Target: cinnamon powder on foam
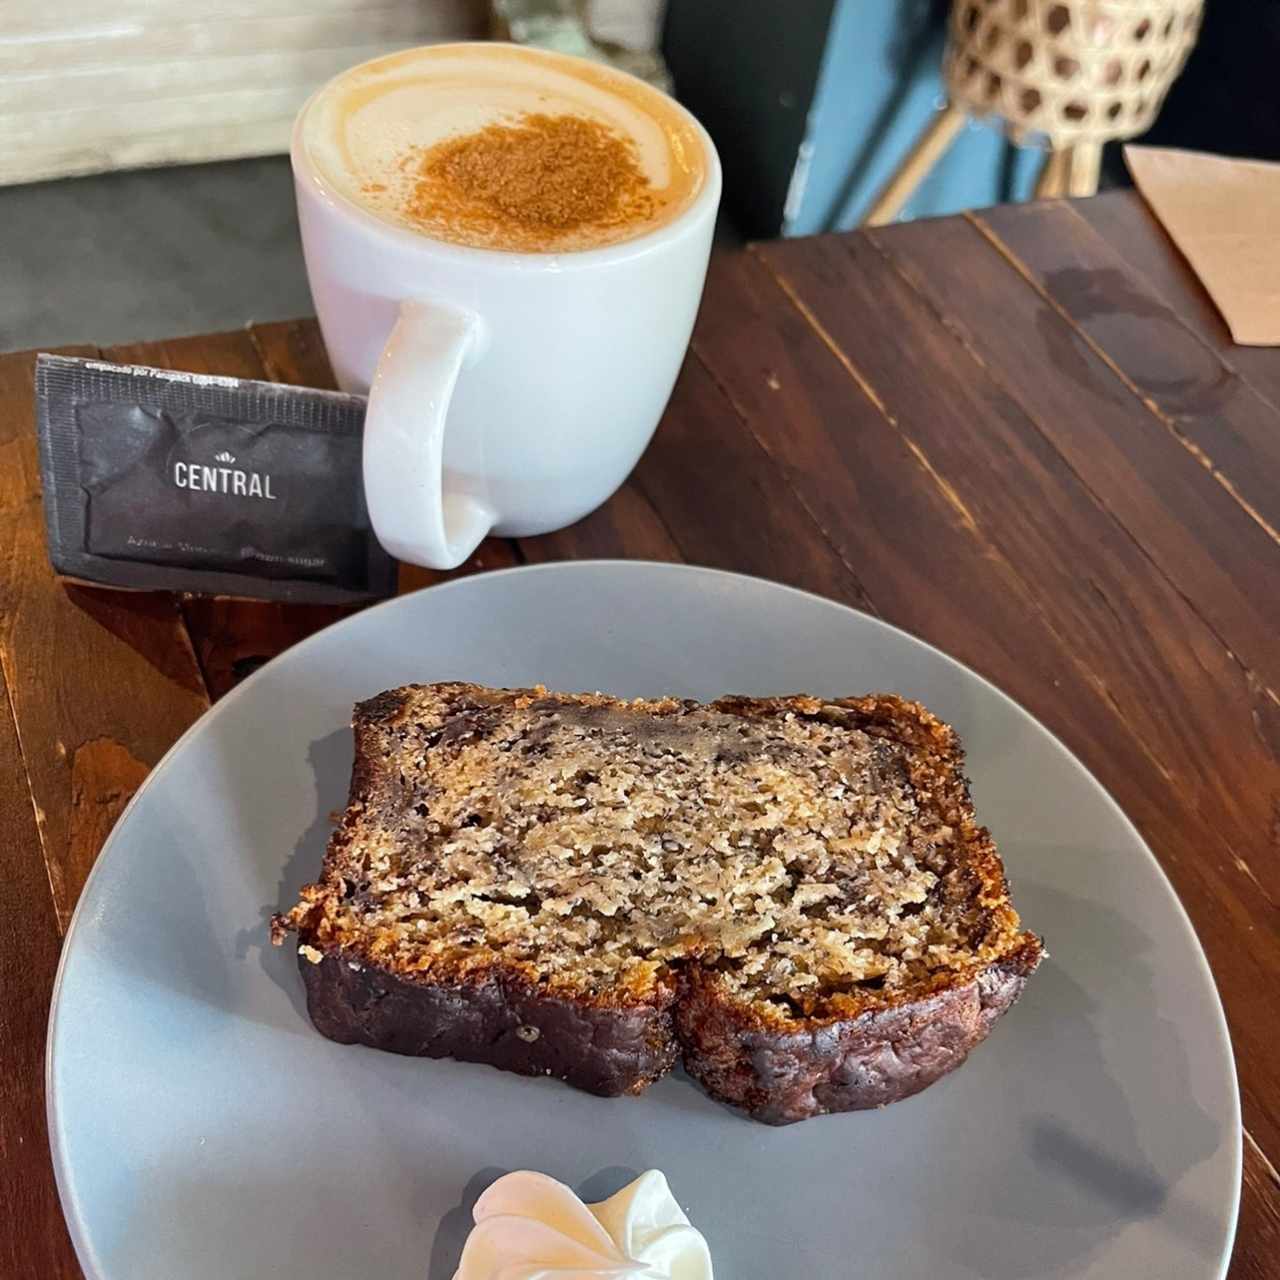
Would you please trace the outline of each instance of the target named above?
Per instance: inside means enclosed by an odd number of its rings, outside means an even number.
[[[639,165],[633,143],[600,122],[576,116],[534,113],[409,152],[400,164],[411,184],[402,211],[413,221],[450,239],[481,245],[534,249],[648,220],[655,212],[654,190]]]

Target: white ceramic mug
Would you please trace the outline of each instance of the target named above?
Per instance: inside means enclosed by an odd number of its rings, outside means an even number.
[[[630,240],[580,252],[524,253],[462,247],[390,224],[342,196],[325,181],[300,145],[305,106],[295,127],[291,152],[305,261],[323,336],[340,387],[369,395],[364,447],[364,478],[370,518],[381,544],[400,560],[442,569],[458,566],[486,535],[527,536],[565,527],[603,503],[628,476],[655,431],[685,354],[703,286],[721,187],[719,160],[706,130],[679,107],[705,148],[707,178],[690,205],[657,229]]]

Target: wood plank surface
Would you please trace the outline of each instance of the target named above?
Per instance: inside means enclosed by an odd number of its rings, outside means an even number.
[[[661,518],[633,476],[605,505],[569,528],[544,535],[519,540],[519,553],[525,561],[532,563],[569,559],[622,558],[676,562],[683,558]]]
[[[1280,938],[1274,929],[1280,874],[1272,842],[1280,783],[1280,709],[1088,490],[1017,404],[865,237],[826,237],[801,243],[768,245],[759,255],[868,391],[886,421],[913,441],[936,479],[970,515],[977,554],[1004,566],[999,592],[1020,612],[1042,621],[1052,637],[1056,681],[1037,681],[1029,700],[1119,795],[1172,877],[1224,982],[1224,999],[1233,1018],[1246,1118],[1264,1148],[1280,1148],[1280,1065],[1272,1049],[1274,1027],[1280,1024],[1280,989],[1265,976],[1280,971]],[[1106,743],[1073,739],[1083,717],[1091,728],[1111,726]],[[986,656],[977,664],[1007,689],[1021,673],[992,666]],[[979,608],[988,619],[998,600],[988,597]],[[1015,622],[1024,643],[1030,628]]]
[[[1005,206],[974,215],[974,223],[1050,302],[1071,320],[1081,338],[1099,352],[1153,409],[1172,433],[1274,539],[1280,542],[1280,432],[1275,427],[1276,407],[1230,366],[1170,308],[1146,287],[1141,275],[1130,266],[1121,249],[1110,244],[1065,204],[1038,206]]]
[[[1280,1280],[1280,1062],[1273,1050],[1280,1012],[1280,546],[1270,525],[1267,488],[1280,493],[1280,353],[1240,359],[1179,264],[1123,199],[1057,204],[716,254],[688,362],[651,447],[622,491],[576,527],[539,538],[488,541],[463,571],[582,556],[685,560],[771,577],[864,608],[933,642],[990,677],[1064,738],[1130,813],[1175,883],[1209,955],[1234,1034],[1246,1123],[1242,1210],[1231,1280]],[[33,802],[2,793],[0,868],[32,906],[0,904],[0,974],[18,973],[25,930],[34,929],[34,963],[23,1000],[0,1015],[0,1102],[15,1104],[0,1120],[0,1152],[33,1145],[41,1157],[18,1156],[30,1179],[0,1181],[0,1208],[47,1225],[38,1234],[0,1224],[0,1275],[73,1276],[44,1155],[37,1066],[59,926],[118,808],[154,759],[163,731],[132,720],[158,717],[167,732],[272,655],[336,616],[334,611],[240,602],[63,590],[45,569],[30,433],[30,356],[0,357],[0,465],[7,553],[0,574],[0,674],[15,682],[8,733],[0,703],[0,766],[29,772]],[[313,320],[117,350],[112,357],[324,387],[332,378]],[[84,745],[97,715],[115,726],[79,768],[57,767],[57,742]],[[71,635],[68,657],[41,655],[36,637]],[[30,628],[15,621],[15,603],[35,604]],[[440,576],[408,571],[402,590]]]
[[[901,576],[876,574],[877,547],[845,548],[882,613],[988,673],[1065,737],[1136,817],[1175,880],[1209,949],[1234,1026],[1248,1115],[1274,1142],[1276,1081],[1268,1046],[1276,1013],[1269,996],[1255,1002],[1250,988],[1276,972],[1274,898],[1258,886],[1233,850],[1214,849],[1215,828],[1147,743],[1165,741],[1165,717],[1149,716],[1144,739],[1115,692],[1140,673],[1122,669],[1142,657],[1148,625],[1168,626],[1161,612],[1133,613],[1132,591],[1103,590],[1094,576],[1052,578],[1058,599],[1049,609],[1037,585],[1052,562],[1106,567],[1123,545],[1114,536],[1082,549],[1050,520],[1051,541],[1040,544],[1045,561],[1028,560],[1025,515],[990,505],[1001,494],[1030,507],[1038,524],[1052,492],[1033,484],[1037,468],[1019,453],[1018,475],[1000,475],[1011,441],[987,438],[990,422],[1017,421],[994,407],[972,372],[956,381],[938,374],[964,367],[944,354],[937,331],[863,254],[841,261],[812,252],[812,242],[763,248],[777,285],[822,333],[830,361],[859,386],[876,416],[849,423],[848,400],[810,360],[799,375],[791,369],[803,344],[793,332],[771,333],[786,324],[775,300],[736,263],[736,289],[722,272],[705,308],[694,344],[730,387],[817,507],[832,512],[831,527],[846,537],[858,522],[837,523],[842,509],[874,524],[883,498],[872,453],[879,452],[889,427],[913,455],[940,508],[951,507],[953,538],[977,543],[958,552],[962,574],[939,574],[903,597]],[[914,568],[928,570],[931,550],[948,546],[948,524],[915,505],[884,526],[890,541],[908,544]],[[1265,797],[1275,766],[1270,746],[1262,757],[1263,774],[1233,770],[1234,740],[1229,732],[1205,765],[1229,775],[1237,787]],[[1124,658],[1121,673],[1080,660],[1078,639],[1091,611],[1099,612],[1107,641],[1096,650]],[[1276,1195],[1269,1181],[1256,1178],[1248,1188],[1247,1219],[1265,1223],[1275,1214]],[[778,413],[767,397],[785,386],[795,396],[816,400],[814,411],[791,412],[784,431],[768,426]],[[1257,709],[1240,702],[1231,728],[1246,741],[1258,739]],[[1253,832],[1261,861],[1270,870],[1270,822]],[[1173,669],[1199,681],[1203,662],[1194,652]],[[1007,627],[1022,651],[1010,663],[997,642]],[[1136,586],[1144,575],[1142,560],[1129,555],[1126,567]],[[830,430],[808,439],[798,425],[823,420]],[[1094,534],[1096,518],[1076,509],[1083,537]],[[967,652],[970,614],[980,619],[976,650]],[[1236,1273],[1247,1274],[1257,1254],[1243,1248]],[[955,429],[959,422],[982,424],[977,438]],[[1220,873],[1232,871],[1245,883],[1224,887]],[[1202,710],[1210,726],[1222,710],[1212,703]],[[989,531],[1008,527],[1012,536],[993,539]],[[1052,674],[1036,671],[1036,660],[1048,660]],[[1154,670],[1137,687],[1153,688]],[[1231,675],[1220,659],[1217,674]]]
[[[1147,204],[1129,191],[1113,191],[1088,200],[1073,201],[1068,207],[1075,216],[1084,220],[1121,256],[1132,274],[1228,365],[1280,410],[1280,362],[1273,348],[1236,346],[1212,299]]]
[[[743,429],[735,409],[698,358],[687,360],[662,423],[634,476],[687,562],[743,572],[802,587],[864,608],[870,603],[853,569],[840,555],[796,494],[780,480],[768,453]]]
[[[869,237],[985,370],[1005,390],[1096,499],[1144,550],[1152,564],[1227,645],[1272,690],[1280,689],[1280,593],[1258,592],[1255,584],[1280,573],[1280,546],[1220,484],[1209,483],[1203,466],[1189,451],[1176,447],[1165,424],[1098,353],[1081,341],[1073,325],[1025,281],[972,224],[958,218],[902,225]]]
[[[1009,558],[995,547],[958,488],[938,468],[902,420],[889,418],[870,394],[848,392],[855,373],[843,352],[803,341],[804,316],[779,306],[782,289],[769,272],[747,258],[715,265],[715,286],[708,294],[694,342],[698,353],[720,377],[750,427],[772,452],[793,486],[800,490],[849,563],[856,565],[871,601],[885,617],[942,644],[970,664],[1002,680],[1060,729],[1067,716],[1076,740],[1096,758],[1123,763],[1146,752],[1120,717],[1100,681],[1071,657],[1074,646],[1035,605]],[[1154,814],[1164,809],[1167,787],[1164,773],[1154,769],[1145,806]],[[912,380],[922,357],[907,345],[905,376]],[[935,412],[951,390],[944,386],[924,407]],[[786,427],[778,430],[780,402],[785,403]]]
[[[939,483],[913,441],[894,429],[828,346],[815,340],[811,327],[760,262],[750,256],[716,257],[692,344],[758,446],[778,467],[776,489],[794,491],[847,565],[854,566],[869,609],[921,635],[947,633],[949,650],[981,667],[983,657],[994,652],[1012,667],[1025,652],[1030,673],[1049,683],[1054,677],[1053,667],[1038,660],[1043,644],[1026,642],[1000,604],[1006,593],[983,586],[1000,567],[979,554],[971,538],[972,517],[948,487]],[[987,615],[968,604],[991,595],[998,611]],[[769,521],[767,501],[754,512],[758,521]]]
[[[43,1082],[44,1045],[49,996],[59,956],[59,930],[3,671],[0,669],[0,868],[4,882],[0,895],[0,1085],[0,1275],[17,1280],[75,1280],[80,1274],[59,1204],[49,1155]]]

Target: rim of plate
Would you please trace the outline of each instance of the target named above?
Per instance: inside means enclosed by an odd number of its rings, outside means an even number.
[[[428,592],[445,594],[515,575],[555,574],[587,567],[625,572],[657,570],[711,578],[788,593],[870,622],[922,647],[979,683],[984,689],[1031,720],[1065,759],[1083,772],[1156,872],[1161,889],[1212,997],[1215,1039],[1227,1065],[1230,1086],[1232,1169],[1230,1222],[1216,1279],[1224,1280],[1230,1264],[1238,1225],[1242,1180],[1243,1137],[1238,1075],[1225,1012],[1214,976],[1188,913],[1164,869],[1139,831],[1105,786],[1054,732],[992,681],[928,641],[864,611],[810,591],[759,576],[693,564],[637,559],[598,558],[526,564],[474,573],[389,598],[323,628],[269,660],[200,715],[161,757],[122,811],[86,879],[66,931],[52,989],[46,1039],[44,1077],[49,1147],[62,1211],[86,1280],[115,1280],[99,1264],[88,1233],[66,1155],[54,1066],[55,1052],[60,1029],[60,998],[67,965],[83,912],[107,861],[120,857],[116,846],[127,847],[117,836],[127,818],[186,744],[228,706],[243,698],[280,663],[305,659],[306,651],[334,631],[354,626],[371,614],[400,607],[402,602]]]

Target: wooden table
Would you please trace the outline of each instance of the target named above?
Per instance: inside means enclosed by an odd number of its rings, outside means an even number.
[[[606,507],[575,527],[543,538],[487,543],[461,572],[560,558],[607,556],[696,561],[792,583],[862,608],[936,644],[996,682],[1063,738],[1118,799],[1152,846],[1188,908],[1216,975],[1235,1040],[1245,1121],[1244,1200],[1231,1277],[1280,1279],[1280,501],[1280,351],[1235,347],[1204,293],[1139,200],[1117,194],[718,253],[690,354],[657,438],[630,480]],[[62,936],[89,868],[122,807],[176,736],[251,669],[345,611],[102,592],[58,585],[45,560],[32,411],[32,353],[0,356],[0,657],[6,690],[0,720],[0,1277],[79,1276],[58,1206],[47,1149],[41,1069],[49,994]],[[102,351],[114,359],[313,385],[331,384],[315,323],[303,321]],[[444,576],[406,570],[406,588]]]

